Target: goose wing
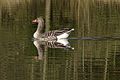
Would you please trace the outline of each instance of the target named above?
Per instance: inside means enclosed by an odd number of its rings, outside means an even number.
[[[72,29],[66,28],[62,28],[64,29],[55,30],[49,31],[44,33],[44,36],[58,36],[62,34],[71,30]]]

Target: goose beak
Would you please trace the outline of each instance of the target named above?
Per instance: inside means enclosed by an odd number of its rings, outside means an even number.
[[[36,19],[31,22],[33,23],[38,23],[37,20],[38,19]]]

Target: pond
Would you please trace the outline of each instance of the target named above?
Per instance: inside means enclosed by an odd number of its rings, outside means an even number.
[[[0,80],[119,80],[120,76],[119,77],[120,71],[120,38],[120,0],[8,0],[0,0]],[[45,20],[45,24],[47,28],[46,31],[59,29],[66,28],[76,29],[71,33],[69,37],[71,38],[94,37],[102,37],[100,38],[109,37],[116,37],[119,39],[91,40],[69,40],[70,45],[75,48],[74,50],[70,50],[55,48],[46,48],[43,55],[43,60],[35,60],[34,58],[38,53],[36,48],[33,43],[32,39],[33,35],[37,28],[37,25],[32,24],[32,20],[42,16]]]

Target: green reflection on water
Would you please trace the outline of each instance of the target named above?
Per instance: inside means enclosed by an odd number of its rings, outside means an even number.
[[[46,16],[45,7],[46,5],[44,0],[35,1],[33,0],[28,0],[20,1],[14,0],[13,2],[9,1],[8,2],[4,1],[1,2],[0,10],[0,66],[0,80],[40,80],[44,79],[49,80],[85,80],[83,79],[92,80],[118,80],[119,78],[119,68],[120,64],[119,61],[120,47],[120,43],[117,39],[117,41],[105,40],[107,41],[74,41],[76,40],[70,41],[71,45],[75,47],[75,51],[69,51],[61,49],[48,49],[47,54],[47,66],[43,68],[44,61],[37,61],[37,62],[31,57],[37,55],[37,51],[31,41],[32,35],[36,29],[36,26],[32,25],[31,21],[37,17],[41,16],[45,17]],[[51,4],[50,25],[50,29],[58,29],[66,27],[73,28],[75,28],[75,32],[71,35],[71,37],[90,36],[102,36],[100,37],[109,36],[119,36],[120,32],[119,22],[120,20],[120,15],[119,11],[120,7],[119,5],[119,1],[115,0],[106,0],[102,1],[94,0],[88,1],[90,0],[52,0]],[[44,69],[45,68],[46,68],[46,72],[45,74],[43,73]],[[47,77],[45,78],[42,77]]]

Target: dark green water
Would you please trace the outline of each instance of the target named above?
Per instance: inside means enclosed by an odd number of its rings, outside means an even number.
[[[36,26],[32,24],[32,20],[37,17],[42,16],[45,18],[46,15],[48,15],[46,11],[47,7],[45,6],[48,5],[45,0],[0,0],[0,80],[119,80],[120,78],[120,40],[99,40],[95,41],[89,40],[70,40],[70,44],[75,48],[75,50],[53,49],[49,49],[45,52],[44,56],[44,60],[37,61],[32,58],[37,55],[37,51],[31,40],[32,36],[36,29]],[[65,28],[66,27],[71,28],[75,28],[70,37],[84,37],[88,36],[93,37],[98,37],[115,36],[120,37],[120,0],[51,0],[50,17],[50,30],[57,29]]]

